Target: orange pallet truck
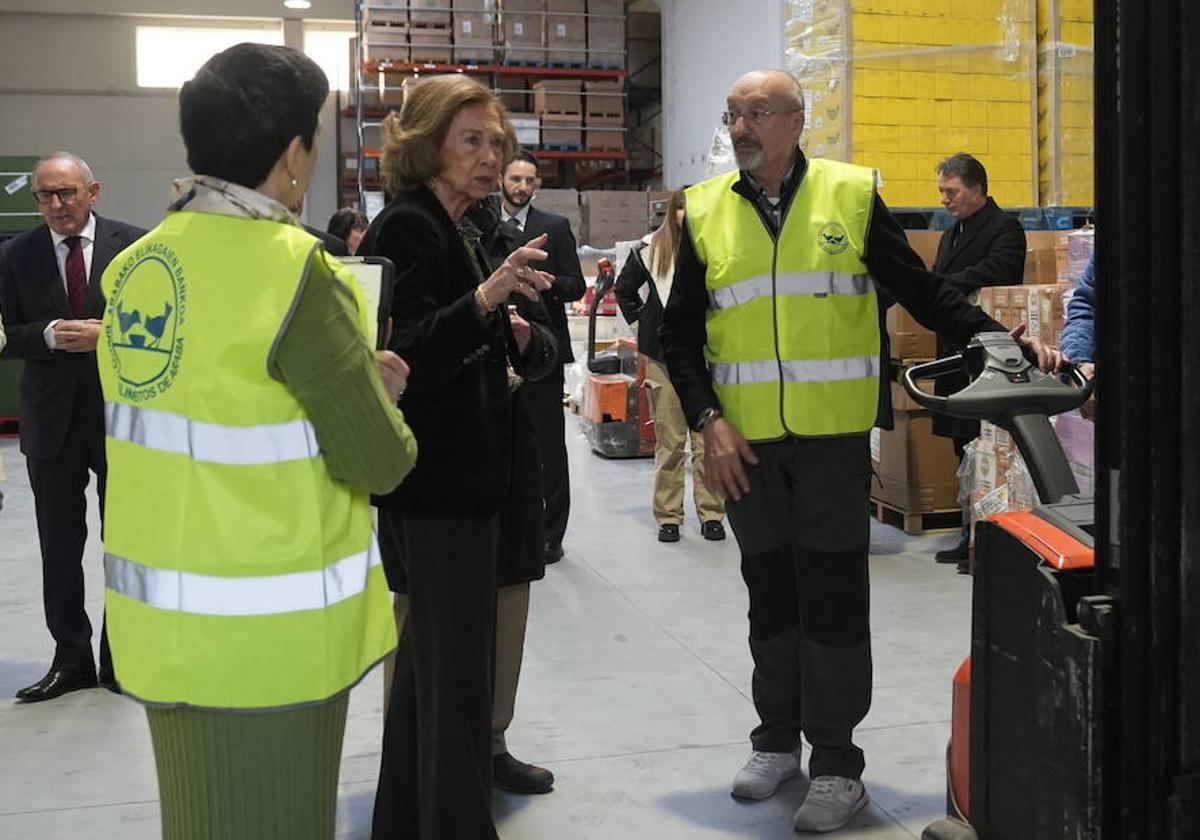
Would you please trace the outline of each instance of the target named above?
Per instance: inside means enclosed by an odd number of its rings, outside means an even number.
[[[1104,817],[1106,779],[1102,732],[1111,708],[1115,670],[1115,628],[1109,599],[1100,593],[1093,555],[1093,501],[1080,490],[1048,417],[1077,408],[1090,396],[1091,383],[1070,367],[1071,385],[1039,370],[1006,332],[977,335],[963,354],[913,367],[906,373],[904,386],[913,399],[934,412],[989,421],[1010,432],[1025,460],[1042,503],[1032,511],[996,514],[977,524],[974,561],[971,654],[953,677],[951,739],[947,751],[947,817],[925,828],[923,840],[1050,840],[1098,837]],[[923,391],[916,382],[964,371],[970,383],[957,393],[943,398]]]

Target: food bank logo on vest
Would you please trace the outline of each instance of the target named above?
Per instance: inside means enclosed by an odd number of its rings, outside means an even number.
[[[151,242],[137,246],[120,270],[108,308],[116,317],[107,319],[105,330],[113,364],[120,381],[119,387],[121,398],[134,402],[143,402],[170,389],[178,372],[184,347],[181,329],[185,320],[187,304],[184,270],[176,254],[164,243]]]
[[[849,248],[849,237],[844,227],[836,222],[829,222],[822,226],[818,232],[817,241],[820,248],[831,255],[838,255],[843,253]]]

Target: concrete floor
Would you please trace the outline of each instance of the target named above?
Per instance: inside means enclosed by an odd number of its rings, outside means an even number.
[[[730,798],[729,780],[747,757],[747,733],[756,721],[749,690],[751,668],[746,643],[746,601],[735,542],[705,543],[691,511],[682,542],[667,546],[657,543],[650,509],[651,461],[606,461],[591,454],[581,436],[570,434],[573,506],[565,558],[534,588],[524,673],[509,744],[515,756],[550,767],[558,777],[554,794],[531,798],[497,794],[494,806],[506,840],[682,840],[686,838],[782,838],[792,836],[790,820],[808,785],[802,777],[787,783],[773,799],[749,805]],[[158,838],[158,804],[153,762],[144,715],[135,703],[100,690],[81,691],[47,703],[20,706],[9,699],[17,689],[43,676],[53,648],[43,622],[36,525],[23,461],[13,440],[0,442],[8,473],[0,530],[0,838]],[[944,812],[943,756],[949,727],[950,678],[968,647],[970,580],[932,562],[929,554],[955,535],[914,538],[872,522],[872,563],[875,687],[873,709],[856,736],[867,755],[865,781],[873,803],[835,837],[911,838]],[[338,838],[367,838],[377,773],[381,720],[381,676],[378,669],[353,693],[342,766]],[[98,527],[94,527],[86,556],[89,611],[98,623],[103,598]]]

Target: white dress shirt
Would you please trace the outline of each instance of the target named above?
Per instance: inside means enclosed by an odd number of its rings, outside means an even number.
[[[527,223],[527,219],[531,205],[531,203],[527,203],[514,214],[510,214],[506,205],[502,205],[501,221],[505,222],[510,220],[514,221],[523,232]]]
[[[84,263],[85,277],[90,278],[96,227],[96,218],[94,213],[89,213],[88,221],[79,234]],[[70,249],[66,242],[67,236],[57,233],[51,228],[50,232],[60,279],[64,291],[69,301],[69,291],[66,274],[66,262]],[[46,343],[49,349],[57,349],[54,334],[54,327],[61,319],[55,319],[50,321],[43,334]]]

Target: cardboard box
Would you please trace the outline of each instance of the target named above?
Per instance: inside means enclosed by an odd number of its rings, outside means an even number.
[[[454,62],[459,64],[474,65],[488,65],[495,61],[496,54],[494,43],[490,40],[469,41],[457,38],[454,43]]]
[[[586,120],[585,129],[585,148],[590,151],[616,151],[625,149],[625,139],[624,118],[619,116],[597,116],[589,115]]]
[[[936,354],[936,335],[918,323],[907,310],[898,304],[894,304],[886,312],[886,325],[889,338],[891,359],[932,359]]]
[[[586,5],[586,10],[589,15],[619,15],[624,16],[625,12],[625,5],[624,0],[587,0]]]
[[[954,509],[957,505],[958,487],[956,474],[959,464],[950,439],[934,436],[932,432],[932,415],[923,411],[893,411],[895,429],[891,430],[873,430],[871,437],[872,465],[879,482],[872,481],[872,496],[899,510],[910,512]]]
[[[461,64],[489,64],[495,61],[495,15],[489,12],[471,11],[460,11],[456,9],[453,14],[454,62]]]
[[[537,115],[524,113],[513,113],[509,112],[508,117],[516,135],[517,141],[521,146],[530,147],[537,147],[541,143],[540,132],[540,120]]]
[[[551,66],[581,68],[586,66],[587,58],[587,45],[585,40],[559,40],[548,36],[546,55],[546,63]]]
[[[409,18],[410,26],[422,28],[449,29],[451,25],[451,14],[447,0],[409,0]]]
[[[510,10],[517,4],[507,2],[501,20],[504,54],[504,61],[508,63],[527,64],[543,64],[545,60],[543,24],[545,17],[541,14],[528,14]],[[525,6],[535,5],[540,9],[540,2]]]
[[[579,114],[544,113],[540,115],[541,119],[541,145],[545,148],[565,150],[578,150],[582,148],[582,134],[581,119]]]
[[[449,64],[452,60],[452,37],[449,28],[411,29],[409,37],[411,61],[417,63]]]
[[[369,37],[374,34],[406,33],[409,25],[408,9],[402,9],[366,8],[364,12],[364,33]]]
[[[450,6],[454,12],[497,12],[499,5],[498,0],[451,0]]]
[[[530,80],[526,77],[518,77],[505,75],[498,77],[497,83],[498,87],[497,95],[507,111],[521,113],[532,112],[532,97],[528,94]]]
[[[936,257],[938,246],[944,232],[931,230],[906,230],[905,232],[910,246],[921,258],[927,269],[932,270]]]
[[[581,123],[582,107],[582,81],[577,79],[550,79],[533,83],[534,105],[534,112],[538,114],[574,114],[576,124]]]
[[[625,117],[625,86],[622,80],[615,81],[587,81],[584,85],[583,105],[585,113],[589,116],[612,116]]]
[[[1065,318],[1064,298],[1069,286],[1055,283],[1035,285],[983,287],[980,291],[979,306],[992,317],[1010,329],[1025,323],[1029,333],[1054,346],[1058,346]]]
[[[612,17],[589,17],[587,24],[588,65],[593,68],[620,68],[625,66],[625,21],[623,16],[618,18]]]
[[[378,63],[409,63],[411,56],[407,37],[403,37],[399,42],[374,42],[368,41],[364,44],[363,53],[363,62]]]

